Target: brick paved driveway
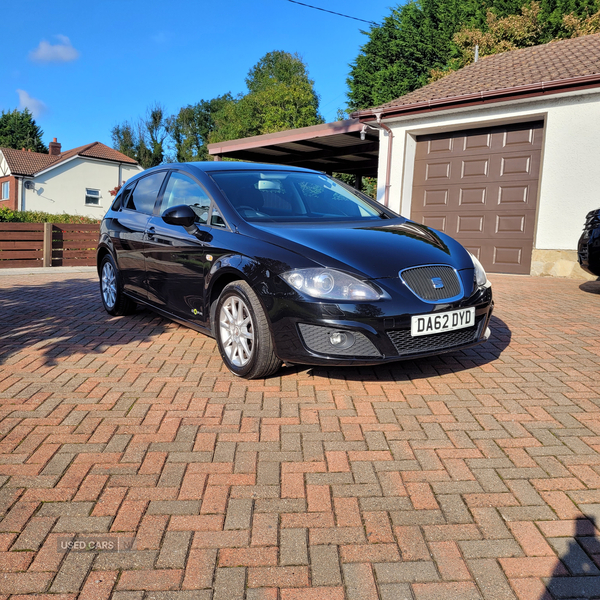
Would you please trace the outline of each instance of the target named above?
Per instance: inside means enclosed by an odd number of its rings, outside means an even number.
[[[95,278],[87,273],[0,277],[0,517],[0,600],[38,595],[59,600],[171,600],[343,600],[529,599],[554,598],[600,598],[600,485],[600,283],[493,275],[496,303],[492,340],[476,349],[417,362],[362,369],[287,368],[270,380],[249,382],[235,378],[224,369],[213,341],[144,311],[126,318],[112,318],[102,311]],[[58,551],[74,539],[136,542],[130,551]]]

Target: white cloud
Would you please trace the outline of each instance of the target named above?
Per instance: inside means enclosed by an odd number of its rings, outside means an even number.
[[[56,35],[55,37],[59,43],[52,44],[45,40],[42,40],[37,48],[29,53],[29,58],[35,62],[43,63],[62,62],[70,62],[75,60],[79,57],[79,53],[72,45],[68,37],[61,35]]]
[[[22,110],[27,107],[34,117],[37,118],[44,114],[47,110],[46,104],[40,100],[37,99],[30,96],[25,90],[17,89],[17,92],[19,96],[19,109]]]

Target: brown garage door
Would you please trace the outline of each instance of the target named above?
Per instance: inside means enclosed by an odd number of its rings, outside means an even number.
[[[477,256],[489,272],[529,274],[533,244],[543,130],[543,121],[523,124],[482,129],[477,129],[418,137],[414,176],[411,218],[451,235]]]

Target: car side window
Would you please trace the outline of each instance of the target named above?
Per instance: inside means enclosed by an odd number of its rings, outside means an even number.
[[[117,195],[113,203],[112,208],[113,211],[118,211],[127,206],[128,199],[135,186],[136,182],[133,182],[120,191]]]
[[[139,180],[137,184],[126,200],[123,205],[125,208],[146,214],[153,214],[155,203],[159,192],[163,183],[166,173],[164,172],[158,172],[145,177]]]
[[[189,205],[196,214],[196,222],[202,224],[207,224],[211,201],[207,194],[200,185],[184,174],[176,171],[171,173],[163,198],[161,209],[161,213],[168,208],[178,205]]]
[[[220,213],[218,209],[214,204],[213,207],[211,217],[211,225],[215,227],[226,228],[226,224]]]

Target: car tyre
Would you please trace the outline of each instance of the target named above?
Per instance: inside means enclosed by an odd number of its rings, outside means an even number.
[[[244,281],[236,281],[229,284],[224,288],[217,301],[215,315],[215,334],[219,350],[225,364],[234,375],[248,379],[264,378],[276,372],[282,364],[275,354],[273,341],[266,315],[261,303],[249,284]]]
[[[123,293],[122,279],[119,271],[111,255],[107,254],[103,259],[101,263],[100,274],[100,285],[101,297],[105,310],[112,315],[119,316],[132,313],[136,307],[136,303]]]

